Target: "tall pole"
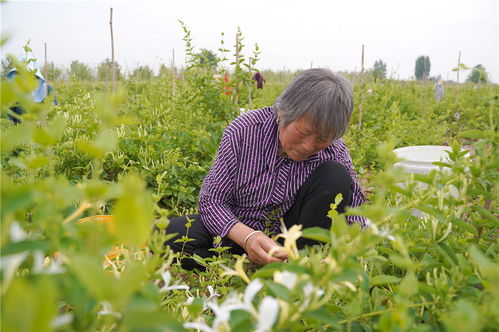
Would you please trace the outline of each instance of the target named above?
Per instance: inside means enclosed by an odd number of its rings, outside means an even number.
[[[423,86],[424,94],[423,92],[424,100],[423,109],[426,110],[426,105],[427,97],[426,93],[427,87],[427,60],[427,56],[424,56],[423,59],[424,67],[423,80],[424,78],[423,84],[424,82]]]
[[[359,97],[360,95],[359,108],[358,127],[359,128],[363,127],[362,126],[362,122],[363,104],[363,100],[364,80],[364,44],[362,44],[361,63],[360,82],[360,92]]]
[[[44,65],[45,73],[44,72],[46,82],[45,83],[45,96],[48,96],[48,70],[47,53],[47,43],[44,43],[44,63],[45,61]]]
[[[113,28],[112,24],[113,12],[113,8],[110,8],[110,18],[109,25],[110,23],[111,43],[111,47],[112,53],[111,60],[112,80],[112,92],[115,92],[116,86],[116,78],[115,63],[114,44]]]
[[[176,76],[175,59],[175,51],[176,50],[172,49],[172,60],[171,64],[172,80],[172,95],[175,95],[176,91]]]
[[[457,73],[457,77],[456,94],[456,106],[458,105],[458,101],[459,87],[459,79],[460,65],[461,51],[459,51],[458,58]]]
[[[239,90],[239,68],[240,64],[239,63],[240,53],[240,49],[239,30],[237,34],[236,32],[236,65],[235,74],[236,72],[235,79],[235,91],[234,96],[235,100],[234,100],[236,105],[238,104]]]

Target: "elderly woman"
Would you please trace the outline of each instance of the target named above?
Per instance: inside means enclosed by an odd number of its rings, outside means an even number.
[[[317,226],[329,229],[331,223],[327,214],[336,195],[341,193],[344,198],[337,210],[343,213],[346,206],[358,206],[364,203],[364,197],[358,184],[349,153],[345,144],[341,138],[347,129],[353,106],[353,88],[347,80],[327,69],[308,69],[297,75],[272,106],[248,112],[236,119],[225,129],[215,161],[204,180],[199,197],[199,215],[188,216],[193,222],[187,232],[185,225],[188,217],[171,218],[167,233],[180,234],[166,243],[174,250],[206,257],[213,256],[213,238],[220,235],[223,246],[231,246],[231,252],[238,254],[247,253],[250,260],[262,265],[287,259],[285,251],[276,251],[271,258],[268,254],[269,250],[278,244],[268,236],[280,233],[280,217],[288,228],[299,223],[305,228]],[[182,267],[190,269],[198,266],[192,259],[183,259]],[[186,233],[193,241],[184,244],[173,241]],[[316,242],[300,238],[297,243],[299,248]],[[347,221],[365,223],[361,217],[348,216]]]

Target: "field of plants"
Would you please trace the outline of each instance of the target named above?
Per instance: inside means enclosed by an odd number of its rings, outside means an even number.
[[[447,85],[442,102],[435,101],[432,85],[417,81],[384,80],[361,84],[356,76],[349,77],[355,84],[355,112],[345,138],[369,202],[351,213],[363,215],[373,222],[368,229],[349,224],[332,208],[329,214],[333,221],[331,230],[290,228],[283,234],[290,261],[261,267],[251,264],[245,256],[230,256],[223,247],[214,250],[218,255],[208,259],[194,257],[206,270],[182,271],[178,261],[182,254],[174,254],[162,244],[168,236],[151,230],[165,228],[169,217],[195,212],[199,187],[215,156],[223,128],[243,110],[271,105],[287,83],[270,79],[262,90],[256,90],[250,79],[260,52],[234,62],[223,47],[215,71],[201,62],[186,31],[187,62],[183,71],[142,82],[121,80],[115,93],[110,93],[110,82],[53,82],[59,105],[48,100],[41,104],[31,103],[30,93],[36,83],[26,74],[1,83],[1,327],[2,331],[422,331],[499,331],[499,284],[497,196],[498,167],[497,146],[498,85]],[[397,161],[392,151],[396,147],[427,144],[452,146],[451,163],[441,163],[442,171],[412,177],[391,166]],[[27,112],[18,126],[7,120],[8,109],[18,101]],[[321,240],[326,244],[297,251],[295,241],[300,236]],[[213,74],[222,74],[230,70],[230,94],[223,80],[214,79]],[[412,209],[420,210],[422,217],[413,216]]]

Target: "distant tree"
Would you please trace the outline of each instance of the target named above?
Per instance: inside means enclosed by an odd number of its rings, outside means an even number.
[[[201,49],[201,51],[198,55],[199,62],[201,65],[211,69],[215,69],[219,61],[219,60],[215,53],[207,49]]]
[[[97,79],[100,81],[111,81],[112,79],[112,64],[111,60],[107,58],[97,66]],[[116,80],[120,80],[124,78],[121,72],[121,68],[119,64],[116,62],[114,63],[115,69],[115,76]]]
[[[129,78],[135,80],[148,80],[152,78],[153,77],[153,73],[152,69],[148,66],[147,65],[145,66],[140,66],[136,68],[130,76]]]
[[[93,80],[94,76],[92,71],[90,67],[85,64],[75,60],[71,62],[69,72],[71,78],[74,78],[78,80]]]
[[[371,70],[375,82],[379,79],[385,79],[386,77],[386,71],[387,73],[386,64],[381,60],[376,60],[373,66],[372,72]]]
[[[48,63],[46,69],[44,65],[43,72],[44,76],[45,75],[47,80],[61,80],[63,77],[63,70],[60,68],[56,67],[54,63],[53,62],[49,62],[51,63]]]
[[[161,64],[158,75],[158,77],[164,77],[170,74],[171,72],[169,68],[164,64]]]
[[[416,79],[421,80],[425,78],[428,78],[429,76],[431,65],[429,56],[419,56],[416,61],[415,68],[415,73]]]
[[[485,67],[483,65],[479,64],[475,66],[474,66],[467,80],[470,82],[477,83],[487,83],[488,79],[488,78]]]

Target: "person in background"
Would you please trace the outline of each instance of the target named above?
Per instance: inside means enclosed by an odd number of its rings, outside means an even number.
[[[30,60],[27,65],[28,70],[33,73],[38,82],[38,86],[32,93],[32,99],[34,102],[41,103],[51,94],[52,88],[50,85],[48,85],[36,62],[32,60]],[[25,111],[20,105],[16,105],[9,108],[16,114],[20,117],[18,117],[8,114],[8,118],[15,124],[21,123],[20,116],[25,113]],[[15,67],[8,72],[6,76],[8,80],[13,80],[18,73]],[[54,97],[54,104],[58,105],[57,98]]]
[[[255,80],[257,84],[257,89],[263,89],[263,88],[265,81],[264,77],[261,73],[257,71],[252,77],[252,80]]]
[[[444,85],[443,80],[442,80],[440,75],[439,75],[435,82],[434,90],[436,101],[439,102],[442,100],[444,93]]]
[[[357,180],[348,149],[341,138],[346,131],[353,109],[353,87],[344,77],[322,68],[304,70],[289,85],[272,106],[250,111],[240,116],[227,126],[223,134],[215,161],[203,182],[199,196],[198,214],[171,218],[165,233],[178,235],[165,242],[173,251],[208,257],[213,256],[214,239],[217,235],[222,239],[220,245],[231,247],[230,252],[234,254],[246,253],[252,262],[262,265],[287,260],[287,253],[270,237],[281,232],[281,218],[288,229],[295,225],[300,225],[304,228],[319,226],[328,229],[332,222],[327,216],[330,206],[339,193],[344,198],[336,209],[342,214],[347,206],[355,207],[364,203],[365,199]],[[364,228],[368,223],[362,216],[346,216],[348,223],[360,223]],[[185,269],[201,268],[193,259],[186,258],[180,262]],[[297,241],[298,248],[318,243],[312,240],[301,238]],[[186,235],[195,240],[185,243],[174,241]],[[192,222],[190,229],[185,228],[189,218]],[[277,246],[277,250],[270,256],[268,251]]]

